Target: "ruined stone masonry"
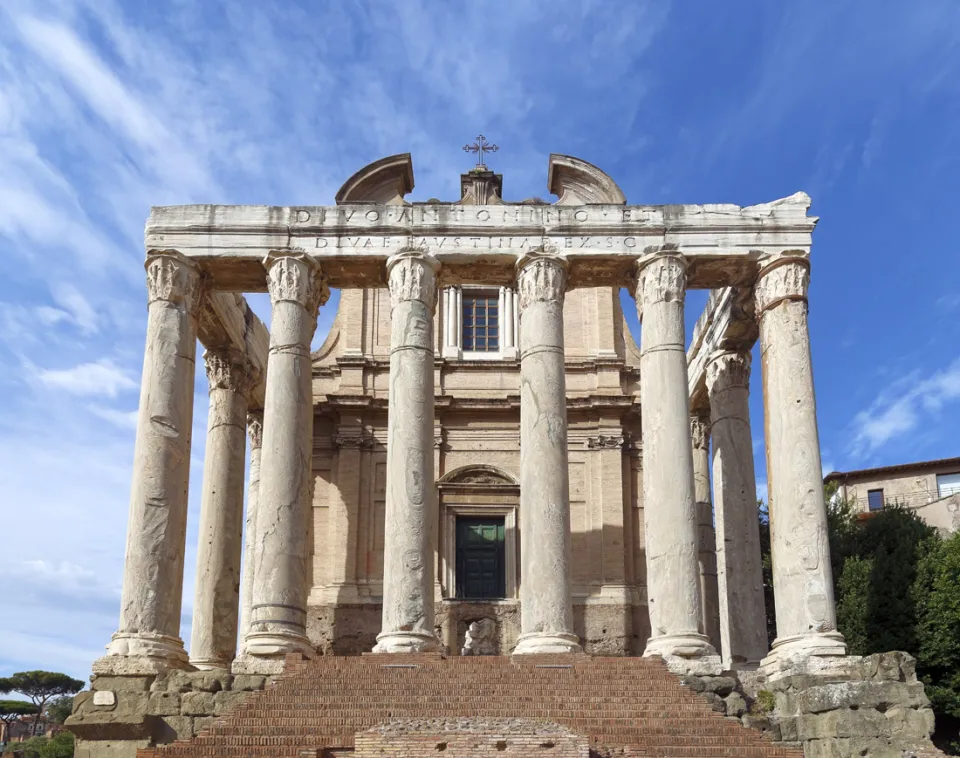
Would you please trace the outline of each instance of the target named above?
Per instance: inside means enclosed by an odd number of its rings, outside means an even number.
[[[928,750],[933,716],[906,655],[850,658],[836,628],[807,321],[811,242],[815,221],[804,193],[761,205],[630,206],[617,184],[597,167],[571,156],[551,155],[547,185],[558,201],[504,201],[502,177],[481,166],[463,175],[458,202],[408,202],[414,177],[409,154],[371,163],[346,181],[332,206],[181,206],[153,208],[146,230],[147,331],[119,626],[67,725],[78,736],[77,757],[380,755],[532,755],[799,756],[897,755]],[[756,386],[763,388],[778,638],[767,646],[748,398]],[[187,504],[197,343],[203,344],[210,407],[200,504]],[[180,637],[187,507],[199,507],[201,531],[189,652]],[[685,345],[684,300],[688,289],[711,289],[708,306]],[[310,343],[331,288],[340,288],[340,306],[323,346],[311,354]],[[634,295],[643,333],[636,345],[619,310],[622,288]],[[245,303],[245,292],[270,293],[270,332]],[[760,380],[751,382],[751,347],[760,340]]]

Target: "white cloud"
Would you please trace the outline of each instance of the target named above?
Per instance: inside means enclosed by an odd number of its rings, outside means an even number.
[[[916,371],[898,380],[885,389],[867,409],[858,413],[852,422],[853,438],[850,452],[857,458],[863,458],[875,452],[888,443],[917,429],[923,420],[937,414],[947,402],[960,399],[960,358],[946,368],[938,371],[924,379]]]
[[[102,359],[96,362],[81,364],[69,369],[35,369],[37,379],[46,387],[52,389],[59,389],[75,395],[86,396],[100,396],[114,397],[122,391],[139,389],[139,384],[131,378],[127,372],[116,365],[109,359]]]

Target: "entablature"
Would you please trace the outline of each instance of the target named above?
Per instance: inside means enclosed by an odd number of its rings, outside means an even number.
[[[577,206],[416,204],[412,205],[352,204],[333,206],[231,206],[207,205],[153,207],[145,232],[146,250],[175,250],[199,263],[214,288],[226,291],[266,291],[264,257],[280,250],[305,255],[321,264],[331,287],[349,288],[385,286],[387,258],[401,250],[420,249],[441,261],[440,284],[509,284],[514,281],[517,258],[536,249],[562,255],[567,259],[569,287],[624,286],[631,280],[636,257],[668,248],[688,258],[687,286],[698,289],[751,284],[763,258],[789,250],[794,255],[808,255],[816,218],[805,215],[811,201],[805,193],[799,193],[775,202],[746,207],[727,204],[697,205],[638,205],[594,204]]]

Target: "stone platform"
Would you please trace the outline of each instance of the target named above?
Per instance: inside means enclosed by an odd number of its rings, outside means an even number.
[[[656,658],[592,658],[586,655],[446,658],[438,654],[380,656],[330,657],[290,664],[285,674],[263,691],[251,693],[229,711],[215,719],[192,740],[138,750],[137,758],[210,758],[326,756],[367,749],[374,738],[368,730],[392,722],[418,723],[436,720],[490,725],[475,732],[475,739],[487,744],[507,743],[500,752],[508,751],[511,739],[531,736],[528,722],[549,723],[568,731],[570,749],[580,738],[594,756],[684,756],[688,758],[801,758],[798,748],[774,744],[769,736],[714,711],[709,702],[687,687]],[[513,737],[501,734],[501,727],[519,718],[526,724]],[[81,744],[77,756],[100,755],[91,744]],[[538,737],[537,745],[552,741],[556,747],[541,752],[552,755],[561,742]],[[429,744],[435,755],[437,743],[460,744],[457,740],[437,739]],[[397,727],[381,732],[381,737],[397,736]],[[527,755],[538,754],[539,748],[528,750]]]

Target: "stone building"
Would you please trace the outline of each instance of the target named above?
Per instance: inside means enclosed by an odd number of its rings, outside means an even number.
[[[78,758],[157,755],[156,744],[199,738],[158,749],[166,756],[326,755],[362,744],[371,726],[404,742],[411,757],[461,743],[436,736],[457,729],[467,744],[482,722],[501,735],[507,716],[518,746],[541,728],[515,719],[556,720],[538,744],[545,749],[570,727],[603,753],[765,756],[798,755],[711,715],[710,707],[757,725],[746,704],[761,683],[776,694],[778,738],[832,745],[850,727],[892,756],[933,729],[929,705],[907,659],[850,659],[836,626],[807,321],[812,219],[805,193],[759,205],[630,206],[612,177],[577,157],[551,155],[547,183],[557,202],[504,202],[502,177],[481,164],[461,177],[461,197],[453,202],[408,202],[414,177],[409,154],[371,163],[346,181],[331,207],[189,206],[153,208],[146,232],[148,320],[119,628],[93,668],[92,692],[79,695],[68,725],[79,737]],[[188,648],[179,636],[196,349],[202,342],[210,395],[193,621]],[[749,403],[752,347],[759,339],[764,405],[778,639],[766,638]],[[309,347],[330,287],[341,288],[340,307],[326,342],[313,354]],[[713,290],[688,347],[684,323],[685,293],[694,288]],[[633,293],[643,333],[637,346],[625,326],[618,293],[625,286]],[[267,290],[272,304],[270,332],[250,310],[242,293]],[[244,524],[245,437],[249,437],[249,486]],[[711,699],[698,702],[675,675]],[[582,751],[588,742],[570,734],[569,749]]]
[[[860,513],[871,514],[892,506],[899,506],[912,510],[928,524],[946,533],[951,533],[960,528],[960,458],[955,457],[842,472],[832,472],[824,478],[824,484],[837,483],[839,497],[853,504]]]

